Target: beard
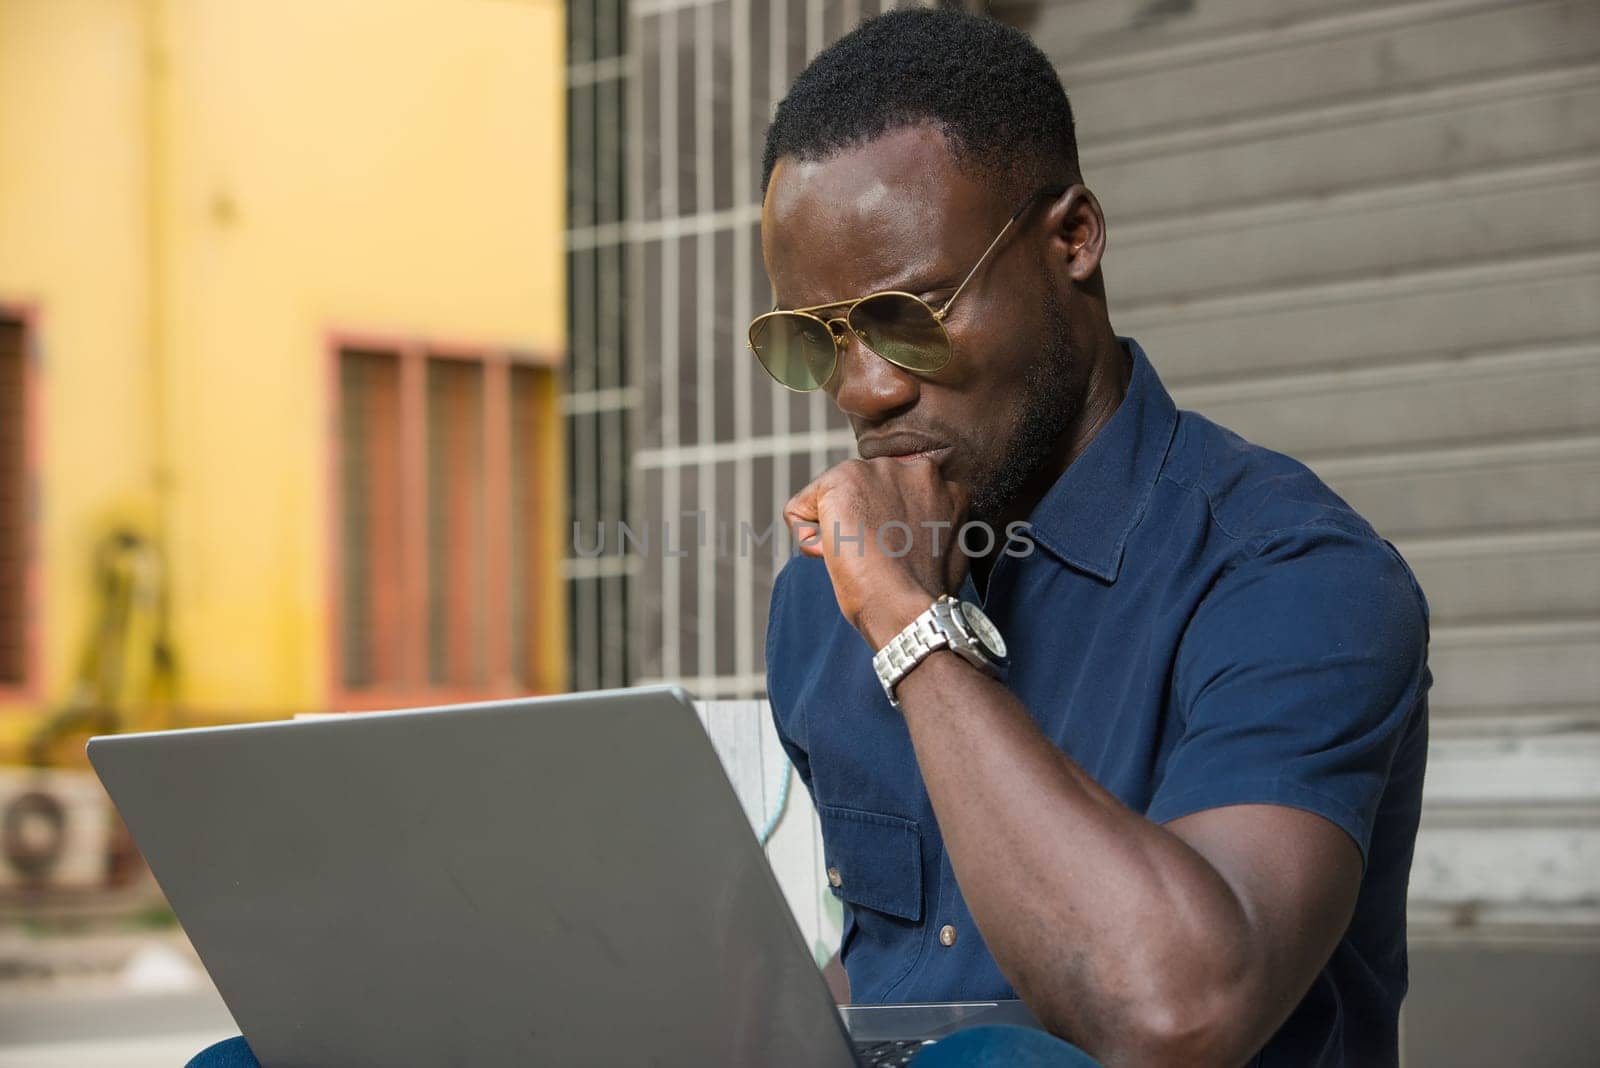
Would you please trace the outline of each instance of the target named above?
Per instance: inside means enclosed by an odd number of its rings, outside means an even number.
[[[1075,420],[1082,403],[1072,383],[1080,361],[1068,327],[1065,307],[1055,292],[1047,288],[1045,300],[1047,327],[1043,348],[1023,377],[1022,407],[1005,439],[996,443],[988,469],[975,472],[968,489],[970,518],[994,524],[1014,506],[1020,492],[1035,478],[1056,449],[1065,431]]]

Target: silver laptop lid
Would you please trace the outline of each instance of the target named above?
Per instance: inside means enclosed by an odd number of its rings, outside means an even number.
[[[264,1065],[655,1064],[853,1065],[840,1019],[693,707],[681,689],[662,687],[414,711],[102,738],[89,744],[92,761],[248,1041]]]

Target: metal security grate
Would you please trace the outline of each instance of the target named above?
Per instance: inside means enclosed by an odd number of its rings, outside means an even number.
[[[569,361],[565,407],[571,520],[583,530],[586,544],[600,526],[612,531],[629,515],[630,471],[637,384],[625,355],[631,334],[624,300],[632,261],[626,230],[625,140],[632,120],[627,101],[630,73],[628,4],[623,0],[585,0],[568,5],[568,169]],[[623,686],[633,678],[628,628],[633,562],[610,553],[594,559],[576,556],[568,539],[565,547],[572,684],[576,689]]]
[[[581,689],[667,679],[684,682],[704,697],[763,693],[761,657],[767,591],[779,563],[769,553],[736,551],[738,523],[765,530],[791,492],[831,463],[854,453],[849,430],[825,398],[782,395],[743,351],[742,325],[772,297],[762,267],[759,233],[759,156],[772,107],[810,57],[868,16],[898,4],[889,0],[601,0],[569,4],[569,187],[570,369],[567,405],[573,517],[589,547],[599,527],[610,536],[604,554],[568,559],[574,685]],[[685,557],[618,552],[616,522],[644,526],[674,523],[673,545],[694,534],[685,515],[703,517],[707,546]],[[733,534],[729,551],[716,550],[719,525]]]

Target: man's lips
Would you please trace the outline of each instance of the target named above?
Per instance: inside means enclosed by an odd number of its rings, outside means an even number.
[[[892,458],[903,463],[909,463],[927,459],[933,461],[936,466],[941,466],[952,450],[948,445],[940,448],[900,454],[891,454]]]
[[[913,462],[929,458],[939,465],[949,455],[953,447],[935,439],[913,434],[893,434],[882,437],[873,437],[858,441],[858,452],[863,459],[892,458],[905,462]]]

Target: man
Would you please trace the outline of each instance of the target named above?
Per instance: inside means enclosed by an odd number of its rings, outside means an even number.
[[[805,545],[775,583],[767,641],[768,684],[778,732],[820,812],[829,882],[846,904],[841,957],[856,1002],[945,1001],[1021,996],[1049,1028],[1107,1065],[1384,1065],[1398,1062],[1397,1017],[1406,986],[1405,902],[1426,752],[1427,605],[1394,548],[1304,467],[1172,405],[1149,354],[1111,329],[1101,270],[1107,222],[1079,172],[1070,106],[1052,67],[1024,36],[990,21],[949,11],[903,10],[870,21],[816,58],[777,109],[766,143],[762,237],[777,309],[751,325],[751,349],[784,386],[824,390],[853,425],[861,458],[836,465],[792,497],[785,514]]]

